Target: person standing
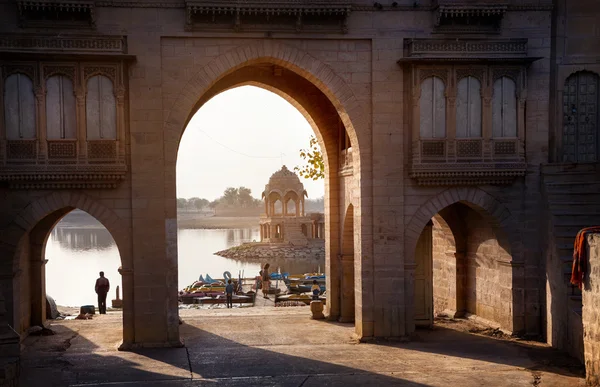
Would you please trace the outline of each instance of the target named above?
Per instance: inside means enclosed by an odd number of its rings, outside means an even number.
[[[270,264],[266,263],[263,268],[261,272],[261,276],[263,295],[264,298],[268,299],[268,292],[270,288],[270,277],[269,270]]]
[[[232,298],[234,287],[231,279],[229,279],[225,289],[226,293],[226,298],[227,308],[232,308]]]
[[[99,273],[100,277],[96,281],[95,287],[95,291],[98,296],[98,304],[99,314],[106,314],[106,300],[107,294],[110,288],[109,280],[104,276],[104,272],[102,271]]]

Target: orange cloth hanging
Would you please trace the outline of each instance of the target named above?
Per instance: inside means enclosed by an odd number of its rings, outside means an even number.
[[[572,270],[571,281],[570,279],[571,284],[578,286],[581,290],[583,283],[584,277],[587,270],[587,265],[585,243],[586,235],[592,233],[600,233],[600,226],[595,226],[581,229],[578,233],[575,239],[574,246]]]

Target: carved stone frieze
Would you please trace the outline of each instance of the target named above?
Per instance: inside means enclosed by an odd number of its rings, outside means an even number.
[[[20,165],[12,166],[8,166],[0,170],[0,181],[6,182],[11,189],[107,189],[116,188],[121,181],[126,177],[127,169],[125,165],[105,165],[101,166],[87,165],[77,165],[68,162],[66,163],[55,163],[47,165],[42,169],[31,166]]]
[[[86,53],[92,52],[97,53],[108,53],[123,54],[127,52],[126,38],[123,36],[51,36],[29,35],[0,35],[0,50],[5,51],[52,51]]]
[[[417,39],[405,39],[405,56],[414,57],[476,56],[523,57],[527,56],[527,39],[504,39],[500,40],[480,39],[436,39],[421,38]]]

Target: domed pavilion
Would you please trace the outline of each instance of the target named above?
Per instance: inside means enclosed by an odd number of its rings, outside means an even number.
[[[324,231],[324,219],[322,213],[305,214],[305,198],[308,194],[298,176],[284,165],[281,169],[272,175],[262,194],[265,204],[265,213],[261,216],[260,225],[260,236],[262,242],[281,243],[290,243],[294,245],[306,245],[310,239],[323,239]]]

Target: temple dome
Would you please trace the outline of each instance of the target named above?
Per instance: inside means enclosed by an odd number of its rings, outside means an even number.
[[[268,196],[271,192],[276,191],[282,196],[287,192],[292,191],[296,192],[299,197],[307,194],[302,183],[296,173],[290,170],[284,165],[283,165],[281,169],[273,173],[265,187],[263,194],[263,196]]]
[[[285,181],[291,183],[302,184],[299,178],[295,172],[290,171],[284,164],[281,169],[272,174],[269,180],[269,184],[276,183],[281,181]]]

